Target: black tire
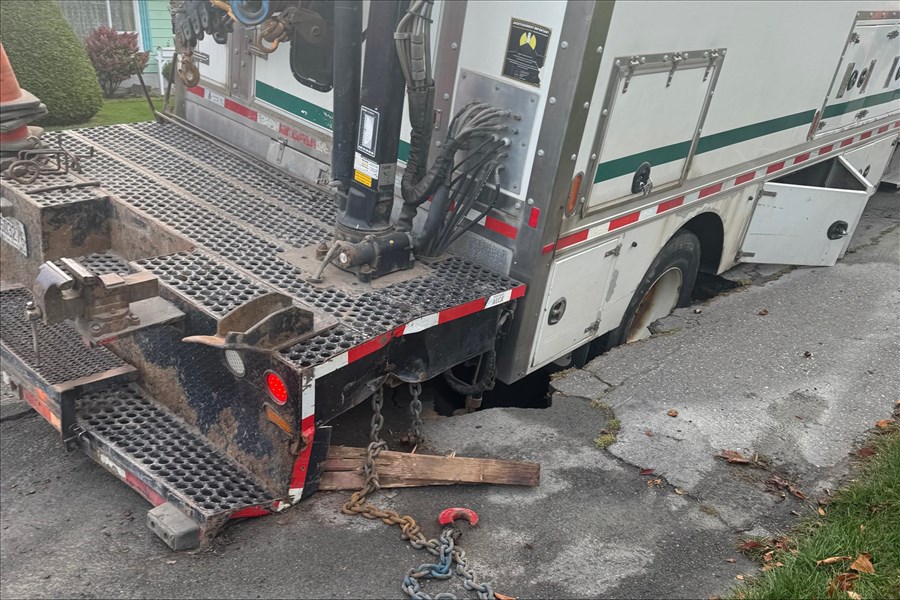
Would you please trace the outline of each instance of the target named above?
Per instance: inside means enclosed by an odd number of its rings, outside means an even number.
[[[642,301],[656,281],[665,273],[673,268],[680,270],[682,278],[681,288],[676,306],[683,307],[689,304],[699,268],[701,249],[700,241],[695,234],[687,230],[680,230],[669,240],[654,259],[635,292],[630,302],[620,325],[608,334],[606,346],[611,348],[625,343],[638,309]]]

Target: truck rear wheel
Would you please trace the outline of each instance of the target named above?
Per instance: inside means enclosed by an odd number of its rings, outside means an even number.
[[[651,335],[649,327],[653,322],[670,314],[675,308],[688,305],[697,276],[700,260],[700,242],[696,235],[689,231],[683,230],[675,234],[665,245],[655,258],[638,287],[618,328],[609,333],[607,344],[611,347],[644,339]]]

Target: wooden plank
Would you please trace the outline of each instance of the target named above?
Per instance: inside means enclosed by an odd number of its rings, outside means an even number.
[[[540,465],[536,463],[491,459],[450,457],[383,451],[375,462],[382,487],[414,487],[426,485],[477,484],[489,483],[494,484],[535,486],[539,484]],[[334,446],[329,449],[320,489],[354,489],[362,486],[362,467],[365,457],[365,449],[339,446]]]

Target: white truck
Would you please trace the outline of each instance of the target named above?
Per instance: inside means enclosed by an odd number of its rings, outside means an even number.
[[[387,384],[417,384],[443,374],[455,389],[476,399],[497,379],[509,384],[551,363],[582,364],[591,349],[647,338],[650,324],[688,301],[699,270],[718,274],[741,262],[828,266],[839,260],[897,145],[900,121],[900,13],[893,2],[615,2],[186,0],[173,10],[179,57],[174,106],[155,123],[74,131],[64,136],[67,152],[85,155],[84,170],[101,188],[78,186],[77,174],[69,188],[48,190],[51,174],[32,184],[3,180],[4,220],[27,240],[14,246],[4,237],[4,283],[3,300],[3,366],[24,398],[57,427],[69,445],[79,445],[154,504],[175,505],[208,539],[229,518],[269,514],[314,493],[321,479],[333,419]]]

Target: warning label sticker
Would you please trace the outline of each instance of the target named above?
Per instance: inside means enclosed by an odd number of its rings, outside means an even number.
[[[376,162],[366,158],[361,153],[355,153],[354,168],[358,171],[373,179],[379,179],[379,164]]]
[[[549,43],[551,32],[549,28],[533,23],[512,18],[502,73],[503,76],[540,88],[540,72],[544,65]]]

